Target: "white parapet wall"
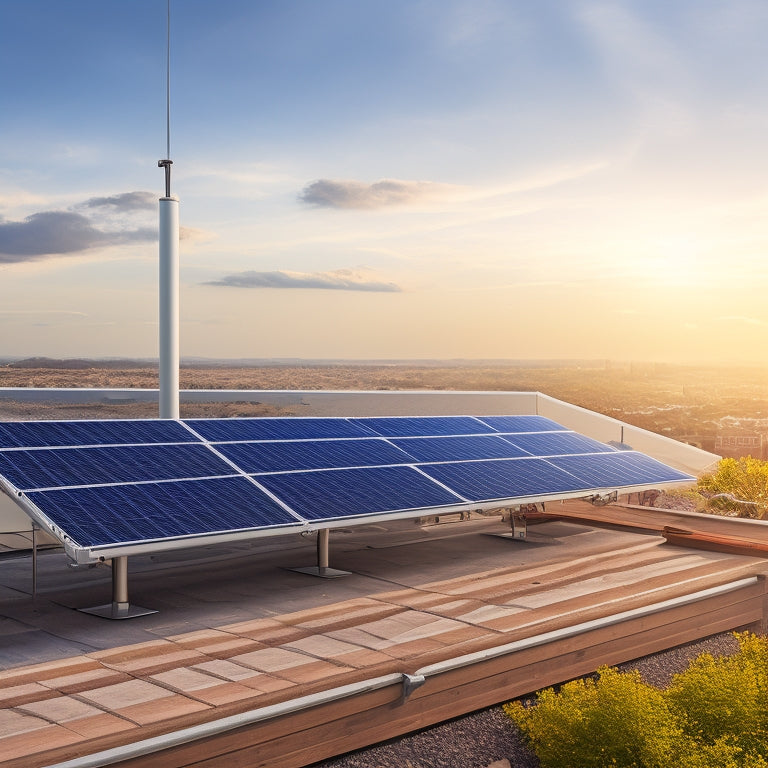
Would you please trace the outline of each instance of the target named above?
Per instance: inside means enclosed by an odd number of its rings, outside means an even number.
[[[179,399],[183,403],[227,403],[238,402],[261,403],[290,410],[298,416],[447,415],[453,414],[470,415],[536,414],[548,417],[569,428],[604,442],[622,443],[690,474],[698,475],[714,468],[721,457],[695,447],[537,392],[406,390],[360,391],[348,390],[200,390],[181,390]],[[89,403],[117,404],[131,402],[158,402],[159,394],[157,389],[19,388],[0,388],[0,401],[82,404]]]
[[[714,470],[721,457],[691,445],[625,423],[621,421],[556,399],[542,394],[537,394],[537,413],[576,431],[603,442],[619,444],[648,455],[668,465],[695,476]]]
[[[695,476],[712,470],[721,457],[695,447],[537,392],[411,390],[356,391],[352,390],[200,390],[181,390],[179,399],[183,403],[226,403],[239,402],[260,403],[291,410],[296,416],[453,415],[537,414],[550,418],[569,428],[604,442],[621,443]],[[0,400],[45,403],[96,403],[115,404],[131,402],[158,402],[159,394],[157,389],[17,388],[0,388]]]

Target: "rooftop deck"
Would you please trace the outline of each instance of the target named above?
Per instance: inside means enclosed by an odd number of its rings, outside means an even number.
[[[766,543],[765,524],[613,506],[599,509],[578,501],[547,505],[551,519],[530,527],[526,542],[493,536],[510,530],[494,517],[427,525],[404,521],[333,531],[330,565],[353,572],[342,579],[317,579],[285,568],[315,564],[315,541],[297,536],[131,558],[131,600],[160,612],[134,620],[112,622],[72,610],[108,600],[111,575],[109,568],[70,571],[60,550],[40,553],[37,598],[31,598],[31,558],[16,554],[0,561],[0,766],[34,768],[73,760],[72,765],[222,765],[265,766],[302,766],[592,671],[602,663],[614,664],[731,628],[765,625],[767,559],[748,543]],[[727,552],[669,544],[661,534],[662,528],[695,529],[697,525],[710,534],[746,543]]]

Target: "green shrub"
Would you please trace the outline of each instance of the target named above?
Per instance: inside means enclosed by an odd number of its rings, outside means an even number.
[[[709,654],[703,654],[693,661],[685,672],[674,677],[672,683],[665,693],[665,697],[686,733],[703,744],[713,744],[719,740],[732,744],[744,753],[768,759],[768,639],[746,633],[737,635],[740,647],[739,652],[732,656],[715,658]]]
[[[557,691],[551,688],[541,691],[532,707],[514,701],[503,708],[525,735],[544,768],[768,768],[768,640],[748,634],[738,635],[741,650],[733,656],[716,658],[708,654],[698,657],[684,673],[675,676],[669,688],[661,691],[643,682],[638,671],[622,673],[612,668],[601,668],[596,679],[577,680],[564,685]]]
[[[706,497],[714,497],[706,502],[709,511],[726,515],[733,514],[743,517],[768,519],[768,462],[748,456],[737,459],[731,458],[722,459],[714,472],[704,475],[697,482],[697,490]],[[741,503],[735,499],[750,503]]]
[[[573,681],[562,686],[558,692],[548,689],[538,693],[536,706],[527,708],[517,702],[506,705],[505,710],[527,736],[543,768],[602,768],[607,765],[622,768],[668,768],[679,763],[673,761],[685,753],[681,748],[686,736],[677,724],[661,692],[643,683],[638,672],[622,673],[608,667],[599,669],[599,678]]]

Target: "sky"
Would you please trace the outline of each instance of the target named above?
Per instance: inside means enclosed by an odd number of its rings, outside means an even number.
[[[171,0],[170,150],[173,194],[180,199],[181,357],[352,359],[600,359],[765,365],[768,322],[768,68],[765,55],[768,4],[761,0]],[[0,0],[0,357],[156,357],[158,353],[158,199],[164,195],[164,176],[156,161],[166,156],[166,0]]]

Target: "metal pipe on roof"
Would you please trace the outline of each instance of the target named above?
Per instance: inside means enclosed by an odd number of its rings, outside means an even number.
[[[650,615],[755,585],[761,577],[753,576],[686,595],[630,610],[523,639],[482,651],[465,655],[426,666],[416,671],[415,675],[427,678],[494,658],[570,637],[597,629],[610,626],[625,621]]]
[[[396,673],[371,679],[304,696],[299,698],[213,721],[159,736],[47,766],[47,768],[100,768],[165,750],[259,722],[390,686],[402,684],[403,675]]]

